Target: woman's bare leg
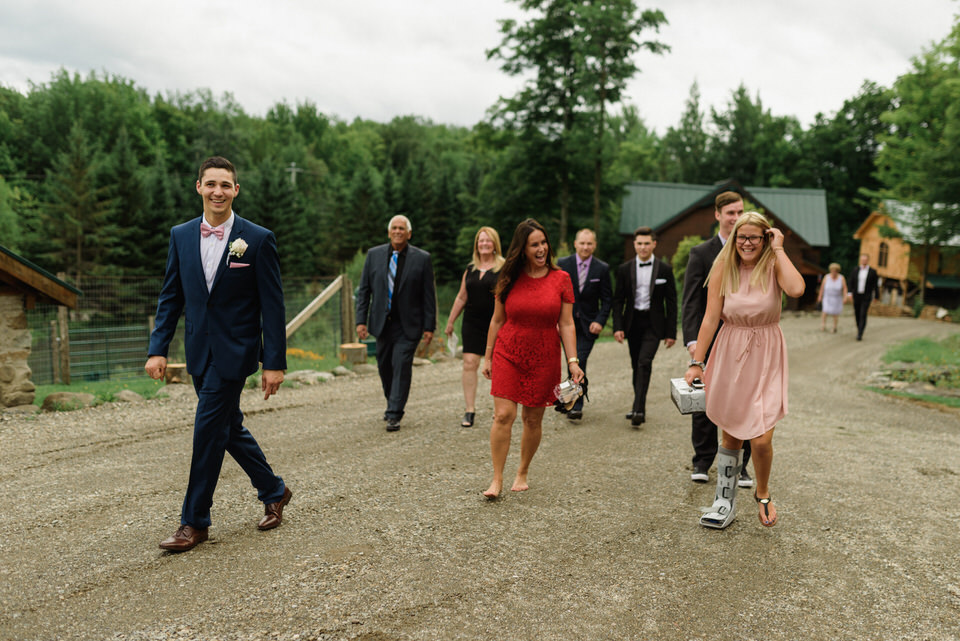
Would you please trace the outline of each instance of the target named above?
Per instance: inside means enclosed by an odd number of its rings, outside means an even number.
[[[462,381],[465,403],[465,412],[475,412],[475,407],[478,382],[478,369],[480,362],[480,356],[475,354],[464,353],[463,358]]]
[[[523,406],[522,413],[523,430],[521,441],[521,459],[511,491],[524,491],[528,489],[527,477],[530,463],[539,446],[542,435],[542,420],[546,407],[529,407]]]
[[[771,429],[763,435],[751,440],[752,456],[756,478],[756,497],[760,499],[770,498],[769,481],[773,457],[772,436],[775,429]],[[777,519],[776,510],[772,502],[765,506],[770,515],[767,519],[764,513],[764,506],[760,506],[760,517],[764,525],[773,525]]]
[[[494,416],[490,436],[491,455],[493,468],[493,479],[490,486],[483,494],[489,498],[495,498],[499,496],[503,485],[503,471],[510,446],[512,426],[517,414],[517,406],[515,402],[502,398],[494,397]]]

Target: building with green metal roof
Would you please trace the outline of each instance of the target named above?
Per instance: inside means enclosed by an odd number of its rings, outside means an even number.
[[[820,251],[830,245],[825,189],[795,189],[756,187],[744,187],[735,180],[731,179],[713,185],[698,185],[678,183],[634,182],[627,185],[622,207],[619,230],[624,239],[624,260],[634,256],[633,233],[640,226],[650,226],[658,236],[656,255],[669,261],[684,237],[698,236],[706,240],[714,235],[717,222],[714,213],[714,202],[717,195],[726,191],[735,191],[743,196],[747,210],[762,210],[785,235],[785,250],[808,282],[806,300],[812,290],[815,300],[817,279],[826,271],[820,264]]]

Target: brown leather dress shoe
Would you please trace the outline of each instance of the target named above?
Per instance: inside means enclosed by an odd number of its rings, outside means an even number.
[[[265,504],[265,515],[259,522],[257,527],[261,530],[267,530],[272,529],[280,525],[282,521],[282,514],[284,506],[290,501],[293,493],[286,487],[281,500],[275,503]]]
[[[183,552],[189,550],[208,539],[208,529],[199,530],[187,525],[181,525],[175,533],[170,537],[160,542],[159,548],[173,552]]]

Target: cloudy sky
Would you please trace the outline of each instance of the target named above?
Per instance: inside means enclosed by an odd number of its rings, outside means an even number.
[[[47,83],[54,71],[62,67],[72,72],[106,71],[131,80],[152,94],[208,88],[218,95],[230,91],[246,112],[261,116],[274,103],[312,101],[324,113],[345,119],[362,118],[386,122],[395,116],[413,114],[438,122],[470,126],[480,120],[499,96],[515,93],[521,81],[502,74],[495,61],[486,61],[485,51],[499,44],[498,19],[524,16],[513,2],[495,0],[0,0],[0,83],[27,93],[31,84]],[[832,114],[869,79],[887,87],[910,67],[910,59],[947,35],[960,7],[956,0],[665,0],[640,7],[662,9],[670,24],[653,36],[673,48],[664,57],[638,53],[640,72],[629,86],[628,101],[637,105],[647,124],[661,133],[678,122],[692,83],[699,84],[702,106],[723,108],[741,82],[776,115],[795,115],[807,126],[817,113]]]

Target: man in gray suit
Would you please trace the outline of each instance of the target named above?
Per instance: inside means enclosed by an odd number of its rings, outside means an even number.
[[[426,343],[431,342],[436,325],[436,299],[433,270],[429,253],[409,244],[412,233],[412,226],[407,216],[397,215],[392,218],[388,226],[389,243],[371,248],[367,253],[357,294],[356,307],[357,334],[361,340],[372,334],[376,337],[377,363],[387,407],[384,418],[387,422],[387,431],[399,431],[411,384],[413,357],[422,336]]]

